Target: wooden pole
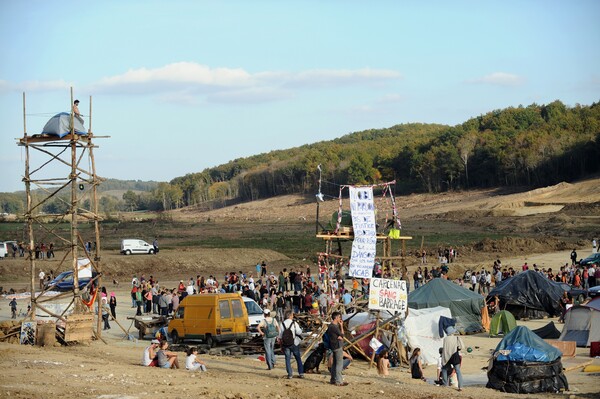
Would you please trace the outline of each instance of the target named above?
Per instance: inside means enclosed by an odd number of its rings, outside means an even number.
[[[36,309],[35,291],[36,275],[35,258],[33,255],[34,244],[33,231],[33,225],[34,219],[32,213],[32,201],[31,188],[30,165],[30,156],[29,145],[27,141],[26,122],[26,96],[23,91],[23,114],[24,132],[25,154],[25,174],[24,178],[26,190],[27,211],[26,209],[27,228],[29,241],[28,248],[30,266],[31,302],[31,311],[29,315],[31,320],[35,320]]]
[[[80,310],[80,300],[78,269],[78,248],[77,244],[78,228],[77,208],[78,204],[77,193],[77,140],[74,127],[74,116],[73,107],[74,101],[73,90],[72,86],[70,90],[71,96],[71,129],[70,133],[71,161],[71,172],[69,176],[71,187],[71,200],[70,211],[71,217],[71,233],[70,242],[72,259],[73,279],[74,284],[73,291],[76,311]]]
[[[377,339],[379,338],[377,338],[379,334],[380,315],[380,311],[377,311],[376,327],[375,329],[374,338]],[[376,350],[373,350],[373,352],[371,356],[369,365],[369,369],[371,369],[374,363],[374,359],[376,354]]]

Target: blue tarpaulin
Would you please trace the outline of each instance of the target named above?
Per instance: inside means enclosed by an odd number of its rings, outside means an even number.
[[[501,351],[497,358],[498,361],[525,362],[541,362],[548,363],[554,361],[562,356],[561,351],[547,343],[528,328],[524,326],[518,326],[503,338],[497,347],[495,351]],[[510,351],[508,354],[503,351]]]

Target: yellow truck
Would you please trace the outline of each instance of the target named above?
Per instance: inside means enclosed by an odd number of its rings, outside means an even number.
[[[240,342],[246,339],[250,338],[248,313],[240,294],[234,293],[227,293],[223,294],[202,294],[186,296],[180,304],[173,320],[169,322],[168,333],[174,343],[180,343],[187,339],[202,340],[213,348],[217,342],[236,341]]]

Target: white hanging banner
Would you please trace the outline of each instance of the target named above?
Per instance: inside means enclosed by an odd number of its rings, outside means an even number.
[[[373,187],[353,187],[349,187],[351,214],[352,218],[354,237],[350,262],[349,276],[363,278],[371,278],[373,270],[376,251],[376,245],[377,241],[376,232],[375,209],[373,197]]]

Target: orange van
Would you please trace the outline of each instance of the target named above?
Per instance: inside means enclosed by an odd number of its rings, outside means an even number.
[[[186,296],[180,304],[174,318],[169,322],[168,332],[174,343],[182,342],[187,339],[199,339],[214,347],[216,343],[235,340],[240,341],[250,338],[248,312],[239,293],[226,293],[224,294],[202,294]]]

